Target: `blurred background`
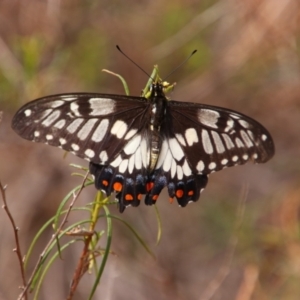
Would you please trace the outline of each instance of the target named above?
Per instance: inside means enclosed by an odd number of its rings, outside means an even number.
[[[170,97],[175,100],[196,102],[227,107],[249,115],[264,125],[273,136],[277,153],[268,163],[261,165],[247,165],[228,169],[210,176],[208,185],[200,200],[183,208],[169,204],[166,193],[162,193],[158,205],[162,221],[162,241],[156,246],[157,223],[154,208],[143,206],[127,209],[122,217],[132,225],[145,240],[156,255],[156,259],[152,258],[120,222],[114,221],[112,251],[95,299],[197,299],[201,300],[300,299],[300,244],[299,229],[300,195],[300,99],[300,62],[299,58],[300,24],[300,4],[298,0],[193,0],[153,1],[113,0],[105,1],[87,0],[34,0],[28,1],[0,0],[0,110],[4,112],[0,128],[0,179],[3,184],[8,184],[7,201],[20,231],[22,254],[25,254],[32,238],[43,224],[54,215],[61,200],[80,180],[70,175],[74,171],[68,163],[88,164],[70,154],[64,159],[62,150],[23,140],[10,129],[12,116],[20,106],[33,99],[51,94],[74,92],[92,92],[125,94],[119,79],[100,71],[104,68],[120,74],[126,79],[132,95],[139,95],[148,78],[115,49],[116,43],[136,62],[150,74],[155,63],[159,64],[161,77],[166,76],[194,50],[198,49],[197,54],[167,80],[178,84]],[[0,210],[0,299],[16,299],[22,283],[16,255],[12,250],[15,246],[12,229],[5,211]],[[53,266],[47,276],[41,290],[40,299],[62,299],[66,297],[82,244],[68,250]],[[85,275],[74,299],[86,299],[94,279],[93,275]],[[79,200],[78,205],[83,205],[93,199],[96,190],[91,185]],[[51,236],[51,230],[40,241],[34,253],[36,259]],[[110,206],[111,212],[119,216],[117,206]],[[238,213],[238,206],[244,204],[244,214]],[[28,274],[36,261],[32,260]]]

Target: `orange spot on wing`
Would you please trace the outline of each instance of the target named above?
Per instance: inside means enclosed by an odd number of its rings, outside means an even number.
[[[156,201],[158,199],[159,195],[153,195],[152,198],[152,200]]]
[[[107,180],[103,180],[102,183],[104,186],[108,186],[109,182]]]
[[[125,196],[125,200],[130,201],[134,200],[133,199],[133,196],[130,194],[126,194]]]
[[[184,192],[182,189],[180,189],[176,191],[176,196],[177,198],[181,198],[183,196]]]
[[[191,189],[188,193],[189,197],[190,196],[194,195],[194,191],[192,190]]]
[[[114,190],[118,192],[120,192],[122,190],[123,186],[120,182],[115,182],[113,186]]]
[[[138,200],[141,200],[142,198],[142,194],[138,194],[137,197]]]
[[[150,182],[146,184],[146,188],[148,192],[153,188],[154,184],[153,182]]]
[[[170,196],[169,201],[171,205],[174,201],[174,198],[173,197],[171,198]]]

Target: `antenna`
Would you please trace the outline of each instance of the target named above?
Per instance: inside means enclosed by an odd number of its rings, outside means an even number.
[[[175,72],[190,59],[197,51],[197,49],[195,49],[186,59],[173,70],[165,77],[163,81],[164,81],[171,75]]]
[[[151,76],[142,68],[134,61],[127,55],[124,53],[118,45],[116,45],[116,47],[120,53],[121,53],[130,61],[137,67],[145,74],[146,74],[148,78],[151,78]]]
[[[120,53],[121,53],[130,61],[137,67],[145,74],[150,78],[153,80],[149,74],[134,61],[127,55],[124,53],[118,45],[116,45],[116,47]],[[171,75],[176,71],[190,59],[197,51],[197,49],[195,49],[186,59],[173,70],[167,75],[163,81],[164,81]]]

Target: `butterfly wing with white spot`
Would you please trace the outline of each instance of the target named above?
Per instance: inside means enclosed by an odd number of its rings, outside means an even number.
[[[19,135],[28,140],[44,143],[54,146],[59,147],[76,155],[97,164],[106,164],[112,161],[118,162],[118,155],[127,143],[136,135],[139,130],[143,130],[144,124],[146,124],[145,115],[149,105],[145,98],[137,97],[131,97],[116,95],[81,93],[67,94],[50,96],[38,99],[27,104],[20,109],[13,118],[12,127]]]
[[[193,173],[206,174],[223,169],[223,168],[245,163],[250,160],[259,163],[263,163],[269,160],[274,154],[274,144],[271,136],[267,130],[260,124],[254,120],[240,113],[227,109],[200,104],[169,101],[168,104],[172,133],[181,147],[187,158]]]

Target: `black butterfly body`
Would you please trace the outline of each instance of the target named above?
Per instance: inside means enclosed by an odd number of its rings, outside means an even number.
[[[87,93],[61,94],[41,98],[24,105],[13,118],[12,127],[19,135],[28,140],[45,143],[71,152],[80,157],[90,161],[90,172],[94,175],[96,188],[104,191],[108,196],[115,191],[121,213],[129,205],[138,206],[143,196],[147,205],[155,204],[162,189],[167,186],[171,202],[175,197],[181,207],[192,201],[197,201],[208,180],[207,174],[232,166],[245,163],[250,160],[259,163],[267,162],[274,154],[274,144],[271,136],[265,128],[253,119],[229,109],[195,103],[171,101],[165,97],[163,84],[153,82],[149,98],[105,94]]]

